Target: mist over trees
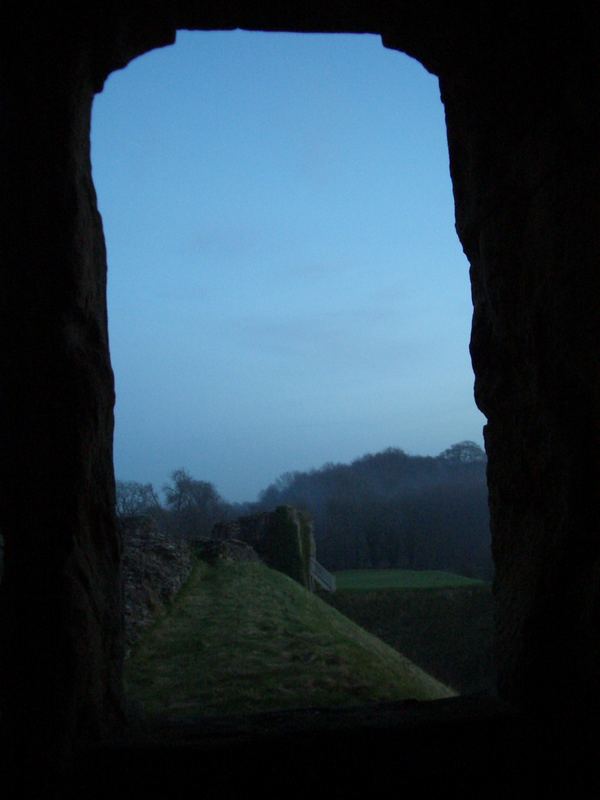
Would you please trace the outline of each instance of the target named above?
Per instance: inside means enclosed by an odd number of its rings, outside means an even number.
[[[117,512],[121,514],[148,514],[154,517],[162,529],[174,535],[196,538],[208,537],[215,523],[258,511],[272,510],[278,505],[289,504],[309,512],[313,519],[318,559],[330,570],[373,568],[439,569],[490,580],[492,571],[484,452],[475,443],[466,441],[453,445],[436,457],[412,456],[397,448],[363,456],[348,464],[327,464],[311,471],[285,473],[260,494],[257,503],[228,504],[210,483],[194,479],[183,469],[172,472],[170,482],[163,487],[167,504],[161,505],[151,485],[117,481]]]
[[[486,479],[485,473],[486,461],[484,452],[473,442],[462,442],[452,446],[436,457],[411,456],[396,447],[364,456],[347,465],[327,464],[319,469],[285,474],[260,494],[259,508],[271,508],[279,504],[286,503],[308,510],[314,519],[318,558],[330,570],[365,568],[443,569],[469,576],[490,578],[492,573]]]
[[[187,538],[209,538],[215,524],[228,516],[229,506],[220,496],[217,491],[211,483],[194,479],[183,468],[173,472],[171,476],[171,483],[164,486],[163,490],[165,494],[167,508],[170,512],[169,518],[169,524],[172,529]]]
[[[166,502],[162,505],[152,485],[126,481],[116,481],[116,510],[118,516],[144,515],[152,517],[163,531],[171,535],[196,539],[209,538],[215,524],[243,513],[236,514],[237,506],[226,502],[211,483],[195,479],[184,468],[171,472],[170,481],[162,487]]]

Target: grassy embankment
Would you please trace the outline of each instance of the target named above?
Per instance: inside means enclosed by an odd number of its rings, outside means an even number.
[[[438,698],[453,695],[452,691],[411,663],[408,659],[356,625],[288,577],[261,564],[221,562],[212,568],[201,561],[171,608],[143,637],[126,665],[126,682],[129,699],[149,715],[162,714],[177,717],[245,713],[286,708],[346,706],[378,701]]]
[[[378,570],[357,570],[336,573],[338,591],[333,595],[323,595],[324,599],[358,624],[401,652],[432,675],[462,693],[494,691],[493,645],[493,606],[490,586],[484,582],[438,571]]]

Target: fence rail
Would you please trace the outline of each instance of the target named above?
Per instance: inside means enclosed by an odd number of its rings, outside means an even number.
[[[310,562],[310,568],[311,578],[323,588],[327,591],[332,592],[336,592],[336,580],[334,576],[315,559],[311,557]]]

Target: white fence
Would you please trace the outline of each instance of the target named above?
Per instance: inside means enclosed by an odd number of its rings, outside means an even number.
[[[310,566],[311,578],[325,590],[331,592],[335,592],[336,588],[336,580],[334,576],[315,559],[311,557],[310,562]]]

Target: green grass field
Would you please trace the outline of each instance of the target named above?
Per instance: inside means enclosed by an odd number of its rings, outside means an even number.
[[[459,588],[470,586],[481,586],[485,583],[480,580],[467,578],[462,576],[440,571],[428,570],[419,571],[415,570],[389,569],[367,569],[335,572],[337,588],[342,591],[354,590],[359,591],[368,591],[388,589],[426,589]]]
[[[126,663],[126,685],[130,703],[147,715],[187,716],[248,713],[275,709],[342,706],[406,699],[433,699],[453,695],[453,691],[424,672],[402,655],[367,632],[288,577],[261,564],[222,562],[211,568],[201,561],[168,613],[145,634]]]

